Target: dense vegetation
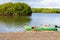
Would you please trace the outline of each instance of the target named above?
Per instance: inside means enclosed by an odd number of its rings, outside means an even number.
[[[33,13],[60,13],[60,9],[54,8],[31,8]]]
[[[0,4],[0,15],[6,15],[4,16],[9,15],[10,16],[15,15],[22,16],[20,15],[24,16],[28,15],[26,16],[31,15],[32,12],[30,6],[26,5],[28,4],[18,2],[16,3],[9,2],[9,3]]]

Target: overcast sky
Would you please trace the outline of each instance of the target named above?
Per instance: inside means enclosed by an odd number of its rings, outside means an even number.
[[[38,8],[42,7],[43,8],[60,8],[60,0],[1,0],[0,3],[1,5],[1,3],[12,2],[24,2],[31,6],[31,7],[35,8],[39,7]]]

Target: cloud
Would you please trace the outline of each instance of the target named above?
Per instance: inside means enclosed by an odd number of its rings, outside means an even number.
[[[60,8],[60,0],[1,0],[0,3],[1,5],[1,3],[10,2],[24,2],[31,6],[32,7],[40,7],[44,8],[42,7],[47,8]]]
[[[60,8],[60,0],[38,0],[40,1],[36,1],[29,4],[34,6],[31,7],[41,7],[52,8]]]
[[[41,5],[43,5],[47,7],[56,7],[54,8],[59,7],[60,7],[60,0],[42,0],[41,3]]]
[[[0,3],[0,4],[10,2],[12,2],[12,0],[1,0]]]

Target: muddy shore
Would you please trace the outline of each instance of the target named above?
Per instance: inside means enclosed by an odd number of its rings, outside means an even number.
[[[11,32],[1,33],[0,31],[0,40],[60,40],[60,32],[52,31],[26,31],[22,32]]]

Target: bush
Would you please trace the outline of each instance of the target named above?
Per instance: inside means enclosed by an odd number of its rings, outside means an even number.
[[[10,3],[1,4],[0,7],[0,15],[11,15],[9,16],[13,15],[24,16],[32,15],[31,14],[32,12],[30,6],[26,5],[28,4],[18,2],[16,3],[8,2]]]

